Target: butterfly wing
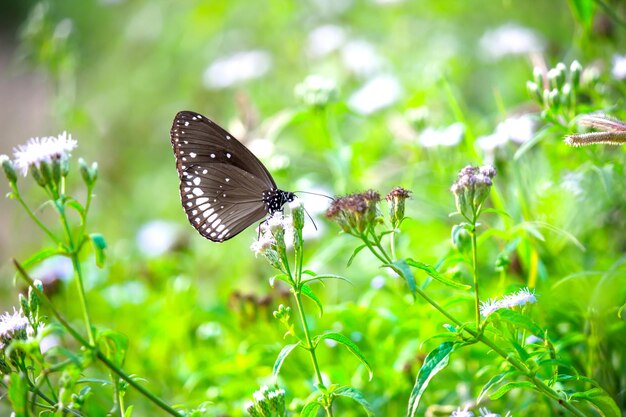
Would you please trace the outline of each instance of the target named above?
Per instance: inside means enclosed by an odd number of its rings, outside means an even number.
[[[175,155],[180,181],[180,191],[183,207],[191,224],[201,235],[210,240],[220,242],[231,238],[269,213],[263,199],[263,193],[276,188],[275,182],[263,164],[243,145],[227,132],[209,119],[197,113],[186,111],[176,114],[170,134]]]

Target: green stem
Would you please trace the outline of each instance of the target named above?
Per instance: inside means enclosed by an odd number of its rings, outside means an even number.
[[[318,387],[323,391],[324,386],[322,377],[315,351],[315,346],[313,345],[305,315],[301,297],[301,293],[299,288],[294,288],[294,296],[300,318],[301,323],[305,337],[306,343],[305,349],[309,352],[317,381],[318,381]],[[330,417],[332,416],[332,410],[330,406],[325,406],[326,413]]]
[[[22,277],[37,294],[42,302],[51,312],[72,337],[86,349],[92,352],[100,362],[101,362],[108,368],[160,408],[169,414],[176,417],[183,417],[183,415],[174,409],[158,397],[145,388],[113,363],[95,346],[82,337],[63,317],[46,295],[35,286],[33,280],[24,269],[19,262],[13,259],[14,265]]]
[[[57,209],[66,233],[69,245],[71,259],[77,277],[76,281],[77,283],[79,299],[89,341],[90,345],[95,345],[95,340],[88,311],[82,271],[78,257],[79,248],[75,245],[63,203],[59,200],[55,200],[55,206]]]
[[[61,243],[59,239],[40,221],[34,213],[28,206],[22,198],[15,184],[12,184],[13,194],[20,204],[22,206],[29,216],[35,223],[39,227],[57,244],[60,245]]]
[[[472,230],[470,234],[471,238],[472,256],[472,271],[473,283],[475,295],[475,313],[476,329],[480,329],[480,307],[479,288],[478,284],[477,263],[477,245],[476,228],[475,223],[472,226]]]

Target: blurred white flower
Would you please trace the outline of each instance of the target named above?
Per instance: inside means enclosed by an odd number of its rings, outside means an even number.
[[[488,299],[487,301],[482,301],[480,305],[480,312],[483,317],[487,317],[488,316],[502,307],[499,301],[497,300]]]
[[[314,29],[309,33],[307,49],[309,55],[316,57],[322,57],[331,53],[337,50],[345,43],[346,39],[345,31],[342,27],[335,25],[324,25]]]
[[[474,416],[473,412],[467,410],[467,406],[464,410],[461,410],[459,407],[457,410],[453,411],[450,417],[472,417]]]
[[[378,53],[372,44],[363,40],[353,40],[344,45],[341,51],[342,60],[346,68],[358,76],[365,77],[371,76],[377,72],[382,68],[384,61],[382,57]]]
[[[255,257],[266,252],[265,251],[272,248],[276,243],[269,233],[263,233],[260,237],[251,244],[250,249],[255,253]]]
[[[274,143],[268,139],[262,138],[255,138],[246,144],[246,145],[251,152],[261,160],[265,160],[269,159],[272,155],[274,150]]]
[[[508,23],[495,29],[487,31],[481,38],[479,42],[480,47],[483,53],[487,58],[494,59],[498,59],[508,55],[516,55],[540,52],[544,49],[544,41],[531,29],[523,27],[513,23]]]
[[[350,97],[348,101],[349,107],[354,111],[361,114],[366,115],[370,114],[389,106],[399,100],[401,93],[401,88],[400,84],[396,78],[390,75],[380,75],[370,80]]]
[[[618,80],[622,80],[626,78],[626,55],[614,55],[612,58],[612,70],[611,72],[613,77]]]
[[[562,188],[568,191],[575,197],[582,197],[584,194],[583,182],[585,178],[584,174],[580,172],[568,172],[563,175],[562,180],[560,184],[561,188]]]
[[[516,117],[511,117],[498,124],[493,134],[479,137],[476,141],[478,147],[487,152],[491,152],[497,148],[503,146],[510,141],[519,144],[521,144],[529,140],[533,137],[535,129],[535,122],[528,114]]]
[[[337,93],[337,87],[334,80],[318,75],[309,75],[301,83],[297,84],[294,90],[295,96],[301,100],[306,105],[314,107],[319,107],[324,106],[335,100]]]
[[[373,289],[380,289],[384,287],[385,283],[385,279],[383,276],[379,275],[378,275],[371,279],[370,287]]]
[[[267,73],[271,67],[272,63],[271,55],[267,52],[262,50],[251,50],[236,53],[227,57],[216,59],[205,71],[203,77],[203,84],[210,89],[220,89],[238,85],[248,80],[258,78]]]
[[[52,334],[48,334],[41,339],[40,344],[40,349],[41,353],[45,353],[51,349],[61,345],[61,340],[58,335]]]
[[[32,278],[36,280],[40,280],[44,286],[51,284],[58,280],[65,281],[70,280],[73,275],[74,271],[71,259],[63,256],[54,256],[46,259],[37,266],[31,273]]]
[[[136,237],[136,242],[139,249],[143,254],[149,257],[156,257],[162,255],[173,248],[179,240],[179,229],[176,223],[160,220],[154,220],[143,225],[139,230]]]
[[[463,123],[457,122],[445,128],[436,129],[429,127],[424,130],[420,135],[418,141],[422,146],[427,148],[441,146],[453,146],[458,144],[462,140],[465,129]]]
[[[407,0],[371,0],[372,3],[385,6],[386,5],[392,5],[404,3]]]
[[[54,160],[67,158],[72,150],[77,147],[77,142],[71,138],[71,135],[64,131],[56,137],[41,137],[31,138],[26,145],[18,145],[14,150],[14,163],[17,169],[21,170],[23,175],[27,175],[29,166],[38,165],[42,162],[50,163]]]

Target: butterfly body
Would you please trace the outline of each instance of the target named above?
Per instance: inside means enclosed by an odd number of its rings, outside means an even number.
[[[206,117],[192,111],[181,111],[175,117],[170,134],[180,181],[180,193],[183,207],[192,226],[204,237],[215,242],[222,242],[233,237],[255,222],[282,209],[283,204],[294,200],[295,194],[278,189],[274,180],[263,164],[242,144],[229,133]]]

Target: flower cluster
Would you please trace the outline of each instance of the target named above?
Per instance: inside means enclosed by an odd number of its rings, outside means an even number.
[[[285,390],[281,389],[270,390],[267,386],[263,385],[253,395],[253,400],[246,403],[245,408],[248,414],[252,417],[284,417],[286,414]]]
[[[492,300],[488,300],[481,303],[480,311],[482,316],[485,317],[500,309],[507,308],[521,307],[527,304],[532,304],[538,302],[534,291],[527,288],[523,288],[515,293],[504,296],[500,299]]]
[[[354,234],[362,234],[370,227],[374,225],[378,220],[379,215],[378,204],[380,201],[380,195],[371,189],[363,193],[354,194],[339,198],[333,201],[326,213],[327,218],[339,224],[344,232]]]
[[[395,187],[387,194],[386,199],[389,204],[389,214],[392,225],[393,228],[397,228],[405,217],[404,215],[405,211],[405,203],[406,199],[410,198],[411,191],[400,187]]]
[[[565,64],[559,63],[553,68],[548,70],[547,72],[536,66],[533,71],[533,80],[527,82],[527,89],[531,97],[546,110],[555,111],[560,109],[569,110],[575,106],[576,100],[576,93],[580,86],[589,84],[593,82],[588,75],[583,74],[583,68],[577,60],[573,61],[568,69]]]
[[[475,221],[482,205],[488,195],[492,185],[492,179],[496,176],[496,171],[493,166],[488,165],[480,167],[467,166],[459,172],[457,181],[452,185],[451,190],[455,197],[456,206],[459,213],[471,221]]]
[[[303,104],[312,107],[321,108],[336,100],[338,94],[335,82],[327,78],[316,75],[309,75],[305,80],[296,86],[294,91],[297,98],[301,100]]]
[[[14,309],[13,314],[6,312],[0,316],[0,350],[4,350],[13,340],[25,340],[30,333],[32,333],[32,328],[26,316],[20,311]]]

